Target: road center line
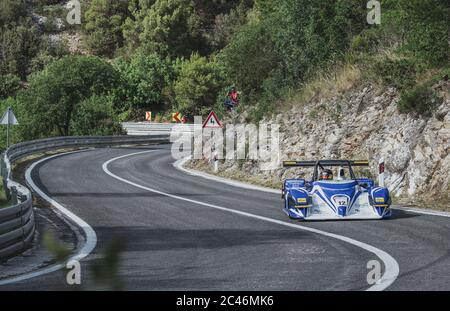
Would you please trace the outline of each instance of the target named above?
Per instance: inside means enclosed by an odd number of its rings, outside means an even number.
[[[120,181],[141,189],[178,200],[187,202],[231,213],[264,221],[284,226],[314,233],[340,240],[363,249],[376,255],[384,263],[385,271],[382,277],[378,282],[367,289],[369,291],[382,291],[391,285],[396,279],[399,273],[399,266],[396,260],[390,255],[384,251],[370,245],[351,238],[300,225],[245,212],[224,207],[199,201],[168,193],[144,186],[133,182],[112,173],[108,168],[111,163],[124,158],[131,157],[152,152],[154,151],[149,151],[137,152],[113,158],[103,163],[102,167],[104,172],[110,176]]]

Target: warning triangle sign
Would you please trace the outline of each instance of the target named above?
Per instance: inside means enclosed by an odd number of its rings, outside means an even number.
[[[8,108],[4,114],[0,122],[0,124],[5,125],[18,125],[18,122],[10,106]]]
[[[222,128],[222,125],[214,111],[211,111],[207,118],[203,124],[203,128]]]

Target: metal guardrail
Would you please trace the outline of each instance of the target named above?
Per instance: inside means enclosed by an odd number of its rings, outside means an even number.
[[[140,136],[147,135],[151,135],[170,134],[170,133],[174,126],[180,127],[181,124],[162,123],[142,122],[126,122],[122,123],[122,127],[127,131],[128,135],[135,135]],[[189,132],[194,132],[194,124],[182,124],[187,130]]]
[[[26,187],[16,182],[12,178],[11,164],[22,158],[35,153],[64,148],[95,147],[102,147],[122,145],[133,145],[160,144],[169,143],[169,137],[166,133],[165,135],[139,136],[119,136],[97,137],[60,137],[37,140],[15,144],[3,153],[0,164],[4,188],[9,201],[12,200],[12,207],[0,208],[0,260],[8,258],[25,250],[30,246],[34,236],[35,228],[35,223],[32,202],[32,195],[30,190]]]

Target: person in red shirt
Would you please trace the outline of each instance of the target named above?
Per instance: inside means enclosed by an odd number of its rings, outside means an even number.
[[[235,87],[232,87],[228,93],[227,98],[226,102],[225,100],[225,105],[227,108],[227,110],[233,110],[239,103],[238,95],[239,95]]]

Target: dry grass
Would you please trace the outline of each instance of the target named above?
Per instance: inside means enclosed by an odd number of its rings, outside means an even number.
[[[299,90],[291,94],[288,98],[287,102],[289,106],[293,106],[305,104],[316,98],[329,98],[350,90],[361,80],[361,69],[355,65],[347,63],[329,72],[325,72],[318,74],[316,78],[307,83]]]

